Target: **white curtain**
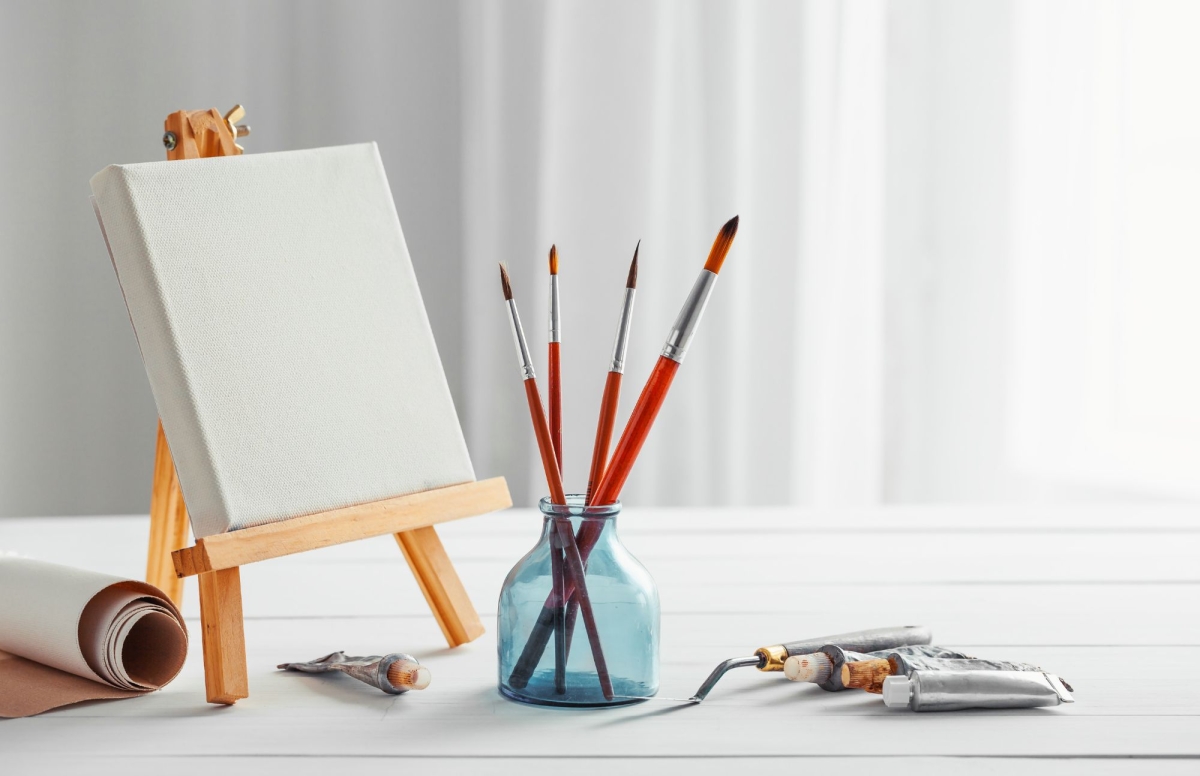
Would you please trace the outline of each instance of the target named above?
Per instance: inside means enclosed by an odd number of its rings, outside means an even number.
[[[668,0],[641,2],[209,0],[199,5],[116,0],[101,4],[0,2],[0,104],[38,120],[1,122],[0,214],[0,514],[144,512],[148,497],[155,413],[126,314],[86,198],[88,178],[107,163],[161,160],[161,119],[181,107],[248,105],[252,153],[377,140],[478,473],[508,475],[518,504],[530,504],[545,491],[500,304],[496,262],[507,260],[545,379],[546,251],[559,244],[564,296],[567,485],[583,488],[622,284],[635,242],[643,239],[639,294],[621,411],[627,416],[718,227],[736,212],[742,227],[700,331],[624,494],[635,505],[1098,500],[1126,493],[1193,493],[1200,459],[1200,368],[1191,339],[1198,326],[1195,220],[1200,116],[1189,99],[1198,4],[1185,0],[903,0]]]
[[[565,473],[569,490],[585,482],[623,279],[636,242],[642,239],[637,308],[621,405],[626,417],[718,229],[733,214],[741,215],[740,232],[699,334],[624,494],[634,504],[691,504],[877,501],[882,495],[883,264],[882,230],[885,6],[880,0],[813,2],[465,4],[463,13],[464,259],[468,439],[479,471],[508,473],[518,503],[545,493],[508,335],[503,325],[496,261],[507,261],[528,332],[544,354],[548,247],[559,246],[564,306]]]

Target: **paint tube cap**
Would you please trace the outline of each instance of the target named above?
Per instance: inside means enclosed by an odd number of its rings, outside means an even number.
[[[889,708],[908,708],[911,697],[911,681],[908,677],[896,675],[885,677],[882,688],[882,694],[885,705]]]
[[[830,678],[832,671],[832,662],[828,656],[822,652],[796,655],[790,657],[785,661],[784,670],[786,677],[792,681],[822,684]]]

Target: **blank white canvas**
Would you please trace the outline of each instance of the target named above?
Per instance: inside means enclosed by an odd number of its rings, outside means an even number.
[[[373,143],[284,153],[110,166],[91,179],[92,189],[197,537],[473,480],[474,475],[377,148]]]

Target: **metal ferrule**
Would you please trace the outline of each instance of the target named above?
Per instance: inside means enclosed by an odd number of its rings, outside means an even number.
[[[609,371],[623,375],[626,357],[628,341],[631,325],[636,289],[626,288],[624,293],[623,306],[615,339]]]
[[[561,328],[559,294],[559,278],[557,274],[552,274],[550,278],[549,324],[549,342],[556,343],[561,341]]]
[[[785,662],[789,655],[782,644],[759,648],[755,653],[760,659],[759,670],[766,671],[783,671]]]
[[[668,336],[661,355],[677,362],[682,363],[708,301],[717,278],[716,274],[708,270],[702,270],[680,312]]]
[[[533,379],[535,375],[532,357],[529,350],[523,330],[515,300],[507,300],[507,304],[510,314],[510,321],[513,338],[524,380]]]

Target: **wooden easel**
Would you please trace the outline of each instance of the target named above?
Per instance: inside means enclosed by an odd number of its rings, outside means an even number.
[[[473,482],[310,515],[200,539],[186,548],[189,520],[166,437],[159,421],[151,503],[147,581],[163,590],[177,605],[181,605],[184,577],[198,576],[207,701],[226,705],[248,696],[239,567],[249,563],[375,536],[393,534],[450,646],[457,646],[479,637],[485,630],[432,525],[511,507],[511,499],[503,477]],[[250,130],[237,124],[245,114],[240,104],[223,116],[217,110],[176,112],[166,117],[164,140],[169,160],[236,155],[244,151],[235,141]]]

